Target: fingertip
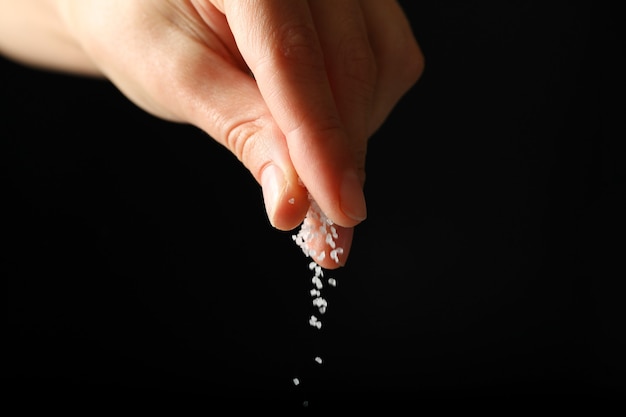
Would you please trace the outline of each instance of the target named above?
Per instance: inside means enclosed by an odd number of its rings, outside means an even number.
[[[287,194],[292,196],[290,197],[286,197],[284,201],[280,203],[280,204],[274,212],[274,215],[272,221],[272,226],[279,230],[286,231],[295,229],[303,220],[307,210],[305,200],[302,196],[296,197],[291,194]]]
[[[330,270],[335,270],[340,268],[345,265],[339,264],[331,260],[325,260],[323,261],[317,262],[318,265],[325,269]]]
[[[298,182],[296,176],[286,176],[284,172],[277,166],[273,164],[269,164],[264,169],[261,175],[261,183],[266,210],[268,218],[272,226],[279,230],[287,231],[295,228],[301,223],[305,216],[308,208],[308,200],[306,190]]]
[[[316,261],[322,268],[330,270],[338,269],[346,265],[350,252],[353,236],[354,228],[345,228],[340,226],[336,226],[337,232],[337,238],[335,238],[335,248],[326,248],[327,256],[320,260],[319,257]],[[322,243],[318,242],[318,247],[320,251],[324,250]]]
[[[345,265],[351,248],[354,230],[350,227],[346,228],[333,223],[321,210],[315,201],[311,199],[311,203],[306,216],[300,227],[298,233],[294,236],[294,240],[307,256],[320,266],[326,269],[336,269]]]
[[[341,185],[340,192],[341,193],[340,200],[341,209],[344,215],[348,217],[353,221],[359,223],[365,220],[367,216],[366,202],[360,180],[356,172],[349,170],[344,174]]]
[[[315,188],[315,194],[312,190],[311,193],[327,217],[333,221],[338,226],[345,228],[351,228],[356,226],[362,222],[367,218],[367,210],[365,198],[362,186],[362,183],[355,171],[349,170],[344,173],[339,182],[339,187],[330,190],[335,193],[318,194],[319,190]]]

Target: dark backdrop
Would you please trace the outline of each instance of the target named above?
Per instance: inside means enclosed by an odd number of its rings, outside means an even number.
[[[276,400],[287,407],[317,409],[343,398],[351,406],[378,400],[410,400],[417,411],[426,405],[506,400],[512,408],[540,399],[554,399],[556,404],[603,403],[626,395],[624,225],[624,44],[618,32],[617,9],[607,2],[535,1],[403,1],[427,60],[423,77],[372,139],[367,162],[369,219],[357,227],[349,265],[326,275],[336,277],[339,286],[325,290],[329,305],[321,331],[309,327],[311,275],[307,261],[287,233],[274,231],[266,221],[259,186],[233,156],[195,128],[161,121],[136,108],[107,82],[48,73],[0,60],[0,178],[2,190],[1,272],[4,292],[2,376],[9,385],[6,395],[22,406],[89,404],[95,408],[130,398],[140,407],[160,407],[165,404],[198,404],[209,412],[218,400],[234,406]],[[326,361],[321,366],[312,361],[317,354]]]

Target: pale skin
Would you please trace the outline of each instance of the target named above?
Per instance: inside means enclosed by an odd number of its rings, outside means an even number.
[[[418,80],[423,70],[424,58],[403,12],[395,0],[0,0],[0,54],[20,62],[41,68],[109,79],[133,102],[158,118],[195,125],[235,154],[261,186],[268,217],[275,229],[288,230],[298,227],[309,209],[308,192],[338,227],[337,245],[345,248],[339,264],[327,257],[320,265],[331,270],[346,263],[355,227],[367,217],[364,193],[366,144],[402,97]],[[323,240],[315,244],[322,250]]]

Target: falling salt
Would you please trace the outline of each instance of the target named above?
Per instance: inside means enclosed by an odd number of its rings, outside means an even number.
[[[312,315],[310,316],[309,323],[310,325],[319,329],[320,329],[322,325],[321,321],[318,320],[316,316]]]
[[[330,256],[335,262],[339,263],[338,255],[344,254],[343,253],[343,248],[336,248],[338,249],[334,249],[330,252]]]
[[[292,239],[303,252],[305,256],[312,258],[307,267],[313,274],[311,281],[312,287],[310,291],[310,295],[312,299],[312,305],[317,308],[320,315],[326,314],[328,306],[328,301],[321,295],[325,285],[322,280],[324,277],[324,270],[319,263],[325,260],[327,255],[337,263],[340,263],[339,256],[344,253],[343,248],[336,245],[336,239],[338,239],[338,233],[333,221],[326,216],[310,195],[309,196],[310,208],[297,233],[292,235]],[[315,239],[323,240],[328,249],[318,252],[310,247]],[[312,314],[309,319],[309,326],[321,329],[322,323],[317,316]],[[327,282],[329,286],[336,287],[336,280],[333,278],[328,278]],[[314,359],[317,364],[322,364],[322,360],[320,356],[316,356]],[[295,377],[293,381],[296,386],[301,382]],[[309,406],[306,400],[302,405]],[[291,198],[290,203],[294,203]]]
[[[324,314],[326,311],[327,306],[327,302],[324,298],[317,296],[319,297],[314,298],[313,301],[313,305],[317,307],[320,314]]]
[[[323,284],[320,278],[316,276],[312,278],[312,282],[318,290],[321,290],[323,288]]]

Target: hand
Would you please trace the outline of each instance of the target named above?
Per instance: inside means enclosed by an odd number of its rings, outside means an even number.
[[[60,0],[61,13],[70,32],[96,67],[131,100],[147,111],[161,118],[195,125],[233,152],[261,185],[269,220],[277,229],[290,230],[300,225],[309,209],[309,193],[325,214],[339,226],[336,244],[345,250],[339,263],[327,258],[319,264],[332,269],[344,263],[350,248],[354,226],[366,218],[366,208],[362,188],[365,178],[365,159],[368,139],[383,122],[397,102],[422,74],[423,58],[403,12],[395,0]]]

